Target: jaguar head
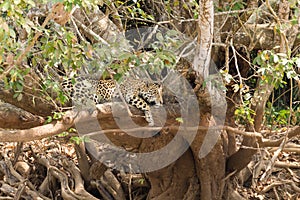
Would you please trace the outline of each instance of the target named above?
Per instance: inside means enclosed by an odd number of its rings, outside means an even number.
[[[162,92],[163,88],[161,84],[153,83],[147,83],[147,88],[143,91],[142,92],[142,96],[145,101],[146,101],[151,105],[157,105],[159,106],[163,104],[163,96]]]

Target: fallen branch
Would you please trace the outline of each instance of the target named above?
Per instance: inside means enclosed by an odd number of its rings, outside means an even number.
[[[281,161],[276,161],[274,165],[275,167],[284,168],[291,168],[300,169],[300,164],[298,163],[288,163]]]
[[[2,199],[8,200],[12,199],[11,200],[15,199],[13,197],[15,193],[16,195],[17,190],[16,188],[11,186],[3,181],[0,181],[0,192],[7,195],[8,196],[2,197]],[[1,199],[1,196],[0,198]]]
[[[125,196],[124,192],[122,188],[121,184],[110,170],[106,170],[103,177],[101,177],[100,181],[105,188],[114,198],[115,199],[126,199]]]
[[[74,146],[75,150],[78,161],[78,166],[81,173],[82,177],[83,178],[85,182],[90,182],[90,178],[89,174],[90,168],[90,164],[87,153],[86,152],[85,145],[82,141],[80,144],[76,144],[75,142]]]
[[[70,172],[71,172],[73,178],[75,183],[74,188],[75,186],[75,191],[74,189],[75,194],[81,195],[82,196],[81,199],[97,200],[97,198],[96,198],[89,193],[85,190],[83,180],[81,176],[81,174],[79,170],[75,165],[74,163],[65,159],[64,158],[62,162],[64,167],[65,168]]]
[[[71,166],[70,167],[69,163],[64,163],[64,165],[68,167],[72,173],[76,173],[72,175],[74,176],[78,176],[73,178],[75,178],[75,190],[74,192],[72,187],[72,190],[69,185],[70,181],[68,176],[67,175],[64,171],[59,169],[56,167],[51,165],[49,161],[45,158],[37,158],[37,161],[48,169],[48,173],[46,178],[44,179],[46,180],[50,180],[48,179],[52,177],[51,176],[55,177],[60,182],[61,186],[61,192],[63,199],[69,199],[88,200],[92,200],[97,199],[83,189],[83,183],[79,173],[79,172],[72,171],[74,170],[78,171]],[[77,192],[84,192],[82,193],[75,193]],[[82,184],[78,183],[82,182]]]
[[[290,183],[292,187],[296,193],[300,193],[300,188],[297,186],[296,185],[294,181],[293,181]]]
[[[300,154],[300,148],[283,148],[282,151],[285,152],[293,152],[299,154]],[[269,151],[272,152],[273,152],[277,150],[279,148],[273,148]]]
[[[98,181],[91,181],[91,185],[97,188],[97,189],[103,198],[105,200],[114,200],[114,199],[109,192],[106,191],[103,185],[102,185],[100,180],[96,180]]]
[[[67,175],[64,172],[53,166],[50,166],[48,170],[48,173],[55,177],[57,179],[58,179],[61,185],[61,193],[63,198],[66,199],[76,199],[80,200],[85,199],[80,195],[78,195],[73,192],[70,188],[68,182],[69,184],[69,179]]]
[[[299,193],[300,192],[300,188],[297,186],[296,185],[294,181],[290,180],[282,180],[284,181],[276,182],[272,183],[264,188],[260,193],[263,194],[268,192],[272,189],[278,186],[289,184],[291,185],[291,186],[295,191],[295,192]]]
[[[260,147],[278,147],[281,143],[284,140],[285,136],[277,140],[268,140],[266,139],[260,142],[259,143]],[[296,127],[289,129],[290,130],[286,133],[283,133],[283,135],[286,135],[287,133],[287,138],[289,139],[296,136],[300,135],[300,126],[296,126]]]
[[[34,185],[28,180],[27,180],[20,175],[13,167],[11,162],[7,159],[4,160],[0,161],[0,171],[4,174],[5,174],[7,180],[5,181],[7,182],[11,185],[19,186],[18,189],[14,187],[8,187],[5,189],[9,191],[7,191],[6,192],[4,188],[0,188],[0,191],[10,194],[14,194],[12,195],[16,197],[21,197],[23,193],[30,194],[31,197],[36,197],[41,198],[47,200],[51,200],[37,191],[36,190]],[[4,184],[6,183],[1,183]]]
[[[272,183],[265,187],[260,193],[264,194],[265,193],[266,193],[272,189],[273,188],[277,186],[279,186],[287,183],[281,182],[275,182],[273,183]]]

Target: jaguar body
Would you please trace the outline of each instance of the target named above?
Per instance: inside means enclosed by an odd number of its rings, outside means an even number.
[[[126,78],[118,85],[115,80],[98,80],[93,78],[85,77],[79,77],[74,79],[68,79],[62,83],[63,89],[72,99],[75,104],[91,105],[95,105],[100,104],[106,102],[111,102],[115,98],[119,98],[121,93],[127,103],[136,107],[144,112],[146,120],[149,124],[149,126],[153,126],[154,124],[150,108],[151,105],[160,105],[163,103],[162,92],[162,86],[159,84],[138,79],[130,78]]]

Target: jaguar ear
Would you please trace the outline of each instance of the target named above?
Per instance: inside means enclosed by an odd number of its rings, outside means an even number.
[[[161,89],[163,86],[163,84],[159,82],[155,83],[155,85]]]
[[[147,89],[148,88],[152,87],[154,83],[150,82],[147,81],[146,84]]]

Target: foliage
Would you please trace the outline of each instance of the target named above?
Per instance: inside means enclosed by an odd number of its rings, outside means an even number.
[[[14,97],[15,99],[16,97],[19,102],[22,98],[22,93],[24,86],[24,76],[26,76],[30,71],[29,67],[24,70],[20,69],[17,67],[16,67],[10,71],[8,75],[9,76],[4,77],[5,90],[6,89],[11,89],[15,92]]]
[[[184,122],[182,117],[178,117],[177,119],[176,117],[176,121],[180,123],[183,123]]]
[[[281,88],[291,87],[290,82],[291,84],[292,80],[299,81],[299,76],[294,69],[300,67],[300,57],[297,56],[290,58],[285,54],[279,53],[275,53],[274,51],[267,50],[259,52],[253,61],[254,66],[256,66],[255,77],[259,77],[260,83],[262,85],[266,84],[274,86],[275,90],[274,92]],[[253,116],[255,115],[255,111],[251,110],[251,104],[255,104],[254,100],[262,98],[258,96],[257,97],[258,93],[254,93],[244,88],[248,87],[242,83],[243,84],[233,84],[234,90],[236,92],[240,90],[243,95],[243,103],[236,109],[235,114],[238,123],[244,124],[248,123],[253,124]],[[300,120],[295,113],[291,113],[288,105],[286,105],[287,102],[283,103],[282,106],[274,107],[271,98],[267,104],[265,125],[266,124],[267,126],[272,125],[280,126],[288,124],[288,119],[291,115],[294,120],[292,121],[294,125]],[[232,77],[224,74],[225,80],[231,80]],[[292,93],[293,99],[297,99],[298,94]],[[280,101],[279,97],[276,101]],[[260,92],[262,95],[263,93],[261,90]],[[226,78],[227,76],[230,78]],[[285,80],[289,80],[288,82]]]
[[[220,12],[229,11],[242,10],[246,8],[247,4],[242,0],[234,0],[236,1],[231,1],[223,2],[225,3],[221,6],[215,5],[215,11],[218,12],[218,11]]]
[[[249,124],[253,125],[254,121],[253,115],[254,117],[255,113],[255,112],[252,108],[251,110],[251,105],[249,100],[245,101],[236,109],[234,113],[236,118],[236,122],[239,124]]]
[[[266,50],[265,51],[259,52],[258,56],[254,59],[253,63],[258,65],[260,66],[258,70],[257,69],[257,73],[261,75],[261,80],[263,84],[270,84],[274,85],[276,90],[279,87],[283,87],[286,83],[283,79],[285,74],[288,79],[294,78],[292,79],[299,80],[299,78],[298,74],[294,71],[294,66],[299,67],[298,65],[300,62],[300,58],[298,57],[288,58],[287,54],[277,53],[277,54],[272,51]]]
[[[153,50],[153,54],[148,54],[146,61],[144,54],[136,54],[133,52],[122,51],[122,43],[112,43],[108,46],[104,44],[97,43],[93,44],[86,40],[78,40],[75,29],[68,24],[65,26],[59,26],[55,21],[50,20],[45,29],[41,29],[41,22],[30,17],[37,6],[46,6],[47,1],[33,1],[29,0],[19,1],[6,1],[2,0],[0,8],[3,14],[0,18],[0,35],[0,66],[6,62],[11,54],[14,58],[18,58],[23,52],[19,49],[24,49],[21,45],[27,45],[26,43],[22,44],[17,36],[24,31],[29,43],[37,32],[41,30],[42,34],[36,42],[33,49],[26,53],[31,68],[44,72],[46,77],[42,77],[41,88],[34,88],[39,90],[46,100],[51,101],[53,96],[57,96],[55,100],[63,104],[68,102],[68,98],[61,90],[57,81],[57,77],[53,76],[52,72],[64,73],[68,77],[73,77],[80,71],[86,71],[86,73],[108,76],[108,67],[117,73],[113,75],[117,80],[127,72],[132,67],[141,67],[152,73],[159,72],[162,68],[175,66],[176,58],[172,50],[177,49],[179,40],[176,37],[178,33],[171,31],[164,33],[158,31],[156,34],[155,42],[150,45]],[[5,84],[7,89],[13,89],[16,93],[15,97],[21,100],[24,83],[24,76],[29,73],[29,68],[24,68],[24,66],[15,66],[5,78]],[[89,10],[98,5],[111,4],[111,2],[79,0],[70,0],[62,1],[58,0],[53,2],[63,2],[67,10],[71,10],[74,5],[78,5]],[[145,13],[142,8],[139,2],[125,6],[128,12],[133,18],[139,17],[149,20],[154,20],[152,16]],[[126,4],[118,1],[115,5],[121,7]],[[52,95],[53,91],[57,95]]]
[[[99,6],[103,11],[111,12],[111,8],[117,9],[119,16],[110,15],[111,19],[121,19],[127,32],[132,27],[150,26],[154,24],[160,27],[154,34],[153,39],[141,49],[148,51],[142,53],[132,48],[131,51],[123,50],[123,44],[118,42],[109,44],[93,43],[79,38],[70,21],[63,27],[51,19],[45,28],[40,27],[48,12],[45,11],[44,16],[36,18],[31,18],[34,8],[46,6],[49,2],[44,0],[37,1],[29,0],[0,0],[0,9],[2,13],[0,17],[0,73],[3,73],[6,65],[11,65],[10,60],[16,60],[38,31],[43,32],[32,49],[26,53],[26,59],[30,67],[14,66],[4,78],[5,88],[14,90],[16,100],[21,100],[25,84],[24,77],[37,69],[42,71],[46,75],[39,80],[40,88],[33,88],[39,91],[47,101],[54,101],[64,104],[69,100],[60,87],[56,77],[52,75],[52,70],[66,77],[73,77],[83,72],[109,78],[111,74],[117,81],[131,69],[139,67],[146,70],[152,74],[158,73],[164,68],[174,68],[178,60],[175,52],[185,43],[178,31],[164,29],[162,24],[155,23],[159,17],[147,7],[147,1],[139,0],[130,1],[84,0],[56,0],[50,3],[63,2],[66,10],[70,12],[76,5],[84,9],[88,13]],[[241,104],[237,106],[235,113],[237,122],[242,124],[253,123],[253,117],[255,113],[251,108],[255,95],[253,85],[249,85],[249,81],[255,84],[258,79],[262,84],[272,84],[275,88],[275,93],[281,89],[288,90],[287,87],[291,87],[289,80],[300,80],[294,68],[299,68],[300,62],[299,56],[294,56],[277,53],[271,50],[257,52],[252,65],[254,72],[249,80],[231,75],[228,69],[221,71],[226,83],[231,85],[235,93],[239,93]],[[186,16],[176,19],[177,14],[183,11],[189,13],[191,19],[197,19],[199,6],[197,1],[184,2],[178,1],[165,1],[161,4],[160,11],[175,20],[183,20]],[[281,102],[280,98],[267,106],[266,124],[273,123],[271,119],[276,119],[277,125],[285,125],[289,116],[295,116],[295,122],[300,121],[297,112],[291,113],[289,108],[285,105],[273,107],[274,103]],[[216,7],[217,12],[247,9],[247,6],[244,1],[238,0],[225,3],[220,7]],[[297,24],[297,18],[299,11],[295,2],[290,5],[292,16],[290,22],[285,25],[273,27],[275,32],[280,33],[293,24]],[[130,44],[145,45],[133,39]],[[292,100],[297,100],[295,91]],[[26,34],[25,38],[21,38],[22,33]],[[296,105],[294,109],[299,109]]]
[[[90,140],[88,137],[84,136],[81,137],[77,136],[73,136],[75,137],[71,137],[70,140],[72,142],[76,143],[78,145],[83,142],[89,142]]]
[[[274,129],[287,126],[289,123],[289,118],[291,118],[290,125],[296,126],[297,125],[300,123],[300,115],[299,113],[300,109],[299,105],[297,106],[293,106],[293,108],[291,110],[288,108],[285,109],[281,107],[276,107],[270,102],[268,102],[266,107],[265,120],[265,124],[266,126],[272,128],[270,129]]]
[[[61,117],[63,117],[65,113],[63,112],[53,112],[53,115],[52,116],[48,116],[45,122],[46,123],[50,123],[54,120],[59,120],[63,118]]]

